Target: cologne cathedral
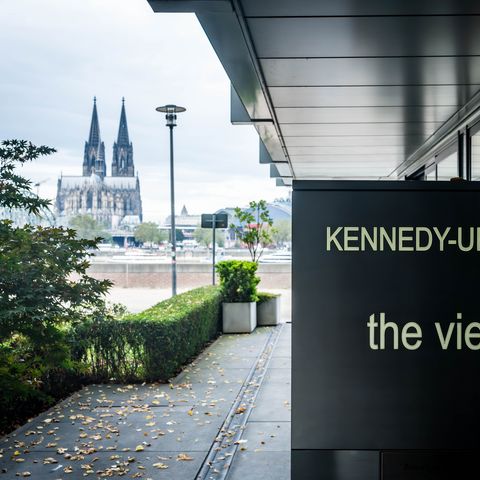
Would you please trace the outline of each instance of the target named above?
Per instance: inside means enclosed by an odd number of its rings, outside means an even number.
[[[134,226],[142,222],[142,208],[139,179],[135,174],[133,158],[133,146],[129,139],[124,98],[122,104],[117,141],[113,144],[113,154],[111,176],[107,176],[105,156],[105,146],[101,138],[95,97],[94,102],[89,137],[85,144],[82,176],[61,176],[58,181],[56,204],[57,223],[67,226],[71,217],[87,214],[110,230],[122,229]]]

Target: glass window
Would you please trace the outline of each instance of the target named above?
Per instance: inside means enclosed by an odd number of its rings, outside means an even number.
[[[458,156],[456,150],[438,162],[437,167],[437,181],[448,181],[452,178],[459,176],[458,169]]]
[[[480,127],[471,137],[471,179],[476,181],[480,180]]]

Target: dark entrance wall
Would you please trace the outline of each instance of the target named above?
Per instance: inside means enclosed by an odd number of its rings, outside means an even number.
[[[480,228],[480,183],[416,182],[298,182],[294,183],[293,218],[292,475],[293,480],[315,479],[328,480],[415,480],[471,478],[480,446],[480,349]],[[396,231],[395,250],[384,241],[383,252],[364,239],[363,250],[360,236],[362,226],[372,235],[382,227],[389,233]],[[469,247],[470,227],[474,227],[472,248],[465,252],[459,248],[460,239],[465,250]],[[379,322],[387,322],[382,350]],[[448,230],[442,247],[434,226],[441,237]]]

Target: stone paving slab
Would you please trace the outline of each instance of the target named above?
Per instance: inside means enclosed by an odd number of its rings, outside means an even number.
[[[248,450],[246,451],[241,451],[235,455],[230,472],[227,480],[290,480],[290,452],[271,452],[263,451],[253,452]]]
[[[76,447],[101,451],[107,449],[116,451],[120,450],[133,449],[138,445],[143,445],[146,451],[174,451],[182,448],[188,451],[205,450],[205,445],[211,443],[211,439],[217,435],[224,420],[225,413],[212,413],[208,408],[194,408],[171,411],[167,413],[157,414],[159,410],[167,410],[158,407],[151,412],[134,412],[126,416],[122,414],[109,413],[98,416],[89,415],[76,418],[68,423],[50,424],[47,429],[37,430],[30,430],[16,435],[17,442],[24,442],[26,447],[32,452],[42,451],[55,453],[58,448],[66,448],[72,452]]]
[[[280,451],[289,454],[291,449],[291,431],[289,422],[262,422],[249,421],[244,431],[243,439],[247,440],[248,450],[256,453],[264,451]]]
[[[54,454],[36,453],[15,457],[19,459],[24,458],[25,461],[20,463],[0,461],[0,468],[3,472],[0,477],[5,479],[28,478],[39,480],[67,480],[89,478],[142,478],[163,479],[167,480],[194,479],[196,474],[206,455],[206,452],[196,452],[188,455],[189,460],[177,460],[177,458],[184,458],[184,451],[173,451],[160,454],[148,452],[96,452],[89,454],[78,452],[67,453],[63,455]],[[28,477],[25,473],[29,473]]]
[[[277,346],[273,355],[273,358],[280,357],[287,357],[291,358],[291,346],[287,344],[283,345],[281,344],[277,344]]]
[[[289,369],[285,368],[268,368],[263,381],[271,383],[279,383],[287,385],[291,385],[291,373]]]
[[[214,440],[218,435],[228,413],[271,332],[271,328],[258,328],[252,335],[226,335],[219,338],[168,384],[120,385],[91,385],[86,387],[37,417],[0,441],[0,478],[10,479],[21,478],[27,471],[33,479],[69,480],[112,478],[125,478],[194,480]],[[279,338],[268,366],[253,409],[244,431],[245,447],[238,449],[227,479],[289,479],[290,459],[289,447],[290,437],[290,325],[286,325]]]
[[[276,383],[274,383],[267,385],[262,385],[253,410],[250,417],[250,421],[282,421],[286,422],[290,421],[291,415],[291,395],[290,386]]]
[[[287,356],[282,357],[274,356],[273,356],[270,363],[270,368],[280,368],[291,369],[291,357]]]
[[[291,324],[286,324],[280,335],[268,366],[255,402],[255,406],[246,425],[242,439],[246,440],[244,449],[240,449],[235,456],[227,480],[290,480],[291,407]]]

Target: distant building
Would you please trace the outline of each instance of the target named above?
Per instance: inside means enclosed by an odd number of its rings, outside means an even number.
[[[273,220],[274,224],[279,221],[291,221],[292,215],[292,206],[290,197],[285,199],[277,199],[273,202],[267,204],[268,211],[270,216]],[[235,215],[235,208],[228,207],[215,211],[216,214],[228,214],[228,226],[232,224],[236,226],[241,225]],[[233,247],[237,242],[237,237],[234,229],[229,228],[225,232],[225,243],[226,247]]]
[[[94,103],[89,136],[85,144],[82,176],[61,176],[58,180],[56,203],[57,220],[59,224],[67,225],[72,217],[81,214],[86,214],[90,215],[110,230],[122,228],[141,223],[142,219],[142,207],[139,178],[135,174],[133,155],[133,146],[129,139],[124,98],[122,104],[117,141],[113,144],[112,176],[107,176],[104,143],[101,139],[96,102],[94,98]]]
[[[274,223],[281,220],[286,220],[291,221],[292,213],[292,207],[291,202],[287,199],[279,199],[267,204],[267,208],[270,216],[273,220]],[[227,214],[229,224],[239,225],[238,220],[235,215],[235,209],[231,207],[227,207],[216,211],[215,214]]]
[[[175,215],[175,226],[176,230],[180,230],[183,234],[184,238],[189,239],[193,238],[193,232],[200,226],[201,220],[201,215],[193,215],[189,214],[187,209],[185,205],[184,205],[181,211],[180,215]],[[165,220],[164,224],[164,228],[171,228],[171,216],[168,216]]]

